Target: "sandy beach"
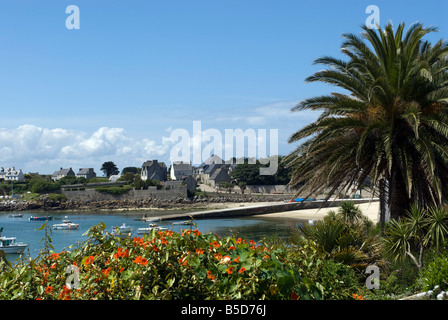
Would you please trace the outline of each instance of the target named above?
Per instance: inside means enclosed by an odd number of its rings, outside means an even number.
[[[265,217],[276,218],[276,217],[283,218],[310,219],[317,220],[321,219],[331,210],[337,210],[337,206],[332,207],[317,209],[304,209],[281,212],[264,214],[261,216]],[[246,207],[268,206],[275,204],[281,204],[285,202],[245,202],[243,203],[219,203],[209,204],[204,207],[208,210],[231,208]],[[379,201],[377,200],[372,200],[372,202],[359,204],[358,205],[364,215],[366,216],[375,223],[378,223]],[[257,215],[253,216],[256,217]]]
[[[288,211],[275,213],[263,214],[264,217],[268,217],[275,218],[275,217],[284,218],[284,217],[301,219],[310,219],[317,220],[321,219],[331,210],[337,210],[337,207],[328,207],[330,208],[312,209],[305,209]],[[373,201],[369,203],[363,203],[358,205],[364,215],[366,216],[375,223],[378,222],[379,201]],[[252,204],[247,204],[248,206],[250,205],[254,206],[253,202]]]

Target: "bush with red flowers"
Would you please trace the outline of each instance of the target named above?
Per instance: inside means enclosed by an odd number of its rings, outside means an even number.
[[[308,279],[302,278],[298,271],[285,259],[286,251],[280,247],[274,248],[254,241],[231,237],[222,238],[212,233],[204,234],[197,230],[187,229],[180,233],[169,231],[154,231],[142,237],[128,238],[115,237],[105,231],[105,224],[100,224],[89,229],[87,241],[74,250],[55,253],[48,250],[40,253],[36,259],[10,266],[0,262],[0,299],[246,299],[322,299],[322,288]]]

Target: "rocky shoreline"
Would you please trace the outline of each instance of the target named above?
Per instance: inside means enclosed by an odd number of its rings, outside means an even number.
[[[36,201],[24,201],[16,200],[0,202],[0,212],[47,211],[82,211],[127,210],[174,210],[178,209],[187,210],[191,210],[210,209],[219,204],[238,203],[280,201],[279,197],[265,198],[267,197],[239,197],[222,195],[222,196],[205,197],[183,198],[179,197],[173,200],[160,200],[156,199],[142,200],[117,200],[95,201],[59,201],[46,198]],[[285,197],[284,201],[290,197]]]

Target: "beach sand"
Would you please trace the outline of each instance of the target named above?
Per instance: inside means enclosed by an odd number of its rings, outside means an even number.
[[[276,218],[274,217],[282,218],[286,218],[309,219],[318,220],[323,218],[330,210],[337,210],[337,207],[328,207],[330,208],[314,209],[307,209],[295,210],[275,213],[265,214],[261,215],[264,217]],[[364,215],[368,217],[372,221],[375,223],[378,223],[379,201],[371,201],[373,202],[360,204],[358,205]],[[253,203],[249,205],[255,205]]]

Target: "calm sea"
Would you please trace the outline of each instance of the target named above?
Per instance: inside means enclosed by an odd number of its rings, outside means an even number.
[[[29,244],[29,255],[34,259],[45,245],[42,240],[45,236],[45,230],[36,230],[41,227],[45,221],[29,221],[29,217],[51,215],[54,220],[46,222],[51,228],[52,244],[56,252],[67,250],[69,246],[81,243],[88,238],[82,235],[92,226],[104,222],[109,233],[116,226],[120,226],[124,223],[134,228],[132,236],[141,236],[136,233],[138,228],[147,227],[149,223],[140,220],[144,215],[149,216],[160,215],[160,211],[156,212],[126,211],[125,213],[109,212],[103,212],[99,214],[95,212],[88,212],[34,213],[22,213],[22,218],[10,217],[9,213],[0,213],[0,228],[4,227],[2,235],[16,237],[18,242],[24,242]],[[194,221],[201,232],[206,233],[212,232],[221,236],[232,235],[257,241],[267,238],[287,238],[290,234],[290,227],[304,222],[296,219],[278,218],[263,218],[263,216],[225,219],[206,219]],[[77,230],[52,230],[53,224],[61,223],[66,215],[72,222],[81,225]],[[183,229],[189,228],[189,226],[172,224],[173,221],[158,221],[158,225],[177,232]],[[8,254],[7,259],[12,262],[20,256],[15,254]],[[24,254],[28,257],[28,249]]]

